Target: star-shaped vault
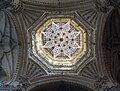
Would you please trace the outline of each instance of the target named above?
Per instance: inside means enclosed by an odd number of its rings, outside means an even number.
[[[79,40],[80,35],[80,31],[78,31],[71,25],[69,21],[65,23],[58,23],[52,22],[52,23],[46,30],[42,32],[43,36],[43,37],[45,41],[44,45],[42,47],[48,50],[49,51],[50,51],[54,58],[61,57],[65,57],[70,59],[71,57],[74,53],[76,51],[81,48]]]
[[[86,51],[87,49],[87,38],[86,36],[87,30],[82,29],[85,27],[81,27],[78,23],[80,21],[74,21],[73,19],[69,18],[57,18],[57,17],[55,18],[47,19],[39,28],[37,27],[38,28],[36,32],[32,33],[33,39],[33,43],[32,41],[33,47],[34,56],[40,60],[45,66],[46,64],[48,68],[55,69],[59,70],[62,69],[68,70],[75,66],[77,64],[81,64],[84,57],[88,51]]]

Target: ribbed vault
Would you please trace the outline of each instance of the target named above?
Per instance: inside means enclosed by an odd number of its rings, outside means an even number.
[[[119,82],[120,82],[120,35],[119,37],[120,33],[120,25],[119,27],[120,21],[120,10],[119,8],[115,8],[117,9],[114,9],[108,17],[105,25],[103,39],[103,49],[105,61],[106,62],[106,66],[113,78]]]
[[[0,90],[3,89],[7,90],[12,89],[11,91],[19,90],[20,91],[38,91],[47,90],[55,91],[90,91],[90,90],[103,91],[107,89],[120,83],[120,26],[119,28],[120,20],[120,14],[119,9],[114,9],[112,8],[120,6],[118,2],[111,0],[4,0],[0,1],[0,73]],[[47,33],[47,27],[51,27],[55,31],[60,30],[56,36],[60,35],[58,34],[66,35],[66,37],[53,37],[53,41],[56,38],[62,43],[64,39],[68,41],[67,42],[75,40],[75,42],[71,42],[79,45],[74,47],[80,47],[80,44],[79,42],[83,39],[86,41],[82,41],[81,46],[85,45],[86,50],[83,50],[84,55],[80,55],[79,51],[77,57],[78,58],[76,62],[72,61],[76,58],[76,50],[73,50],[74,54],[67,52],[71,52],[71,50],[63,53],[63,49],[59,54],[52,54],[51,49],[49,51],[49,46],[45,46],[49,43],[47,39],[51,30]],[[72,66],[64,64],[64,65],[60,64],[54,65],[54,61],[50,57],[56,57],[53,59],[64,57],[65,59],[73,56],[69,55],[75,55],[75,58],[69,61]],[[44,51],[51,53],[51,54],[47,60],[41,52],[37,38],[41,44],[43,43],[42,47],[44,47]],[[74,39],[67,38],[71,33],[67,34],[70,27],[67,27],[68,25],[76,27],[75,28],[71,27],[74,30],[72,34],[75,35]],[[63,23],[62,27],[65,25],[66,28],[58,28],[61,21],[63,19],[62,23]],[[50,21],[55,18],[55,21],[52,21],[50,24],[46,25],[46,21]],[[67,22],[64,22],[64,19],[71,19]],[[67,32],[63,33],[62,29],[67,30]],[[70,69],[62,69],[63,66]],[[36,44],[38,44],[38,48],[36,51]],[[62,45],[57,44],[57,48],[58,47]],[[38,32],[39,36],[37,37],[36,36]],[[80,37],[85,34],[85,37]],[[60,21],[56,21],[57,18]],[[84,32],[81,34],[78,32]],[[52,39],[50,36],[50,42]],[[63,61],[58,59],[57,61]],[[61,49],[66,48],[65,46]],[[69,23],[71,21],[74,23]],[[83,29],[85,31],[80,31]],[[39,33],[42,31],[44,33]],[[69,45],[69,50],[71,47]],[[42,38],[40,37],[42,34]],[[90,88],[89,90],[86,88]],[[114,10],[111,12],[112,9]],[[44,43],[42,42],[47,41]]]

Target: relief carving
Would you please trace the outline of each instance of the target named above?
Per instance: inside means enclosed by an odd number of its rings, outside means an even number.
[[[118,85],[119,86],[114,86],[110,88],[107,88],[103,91],[120,91],[120,86]]]
[[[110,7],[113,7],[115,8],[118,7],[116,8],[120,7],[120,0],[95,0],[95,5],[96,9],[100,12],[107,13],[110,9]]]

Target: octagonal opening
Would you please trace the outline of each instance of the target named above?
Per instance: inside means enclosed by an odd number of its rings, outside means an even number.
[[[78,24],[72,19],[68,18],[51,18],[53,19],[48,19],[45,23],[36,30],[35,39],[35,44],[37,52],[37,54],[41,56],[44,59],[45,63],[49,64],[51,66],[59,66],[60,69],[68,67],[75,66],[75,65],[86,53],[87,47],[86,31]]]

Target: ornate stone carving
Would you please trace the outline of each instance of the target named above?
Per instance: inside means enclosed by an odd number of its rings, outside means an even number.
[[[16,85],[16,90],[20,91],[24,91],[25,90],[30,86],[30,82],[28,78],[23,76],[18,76],[17,80],[16,80],[18,83],[17,87]]]
[[[86,66],[85,67],[81,72],[80,75],[85,78],[93,81],[94,89],[96,89],[98,91],[104,91],[102,90],[106,88],[109,81],[108,77],[102,74],[104,72],[100,72],[104,70],[99,66],[97,65],[101,65],[96,62],[98,61],[92,60],[94,61],[90,61],[92,62],[90,63]]]
[[[104,91],[120,91],[120,85],[116,86],[112,86],[114,87],[104,89]]]
[[[119,8],[120,6],[120,0],[109,0],[109,3],[111,6]]]
[[[3,9],[5,9],[11,6],[10,1],[11,0],[1,0],[0,3],[0,10]]]
[[[43,31],[42,30],[42,34],[45,35],[41,37],[45,37],[45,38],[50,40],[45,40],[43,39],[44,42],[46,42],[42,47],[49,51],[50,53],[52,50],[53,54],[51,53],[55,59],[58,57],[62,59],[62,57],[65,61],[64,56],[67,60],[68,59],[72,58],[72,54],[73,55],[75,51],[79,50],[82,47],[79,45],[82,45],[80,41],[76,39],[78,39],[79,36],[80,38],[81,32],[72,26],[70,25],[72,24],[69,20],[67,21],[69,22],[65,23],[61,21],[58,22],[60,23],[57,23],[53,21],[51,25],[52,26],[50,26],[46,29]],[[38,37],[39,39],[41,38],[39,37]],[[51,49],[50,51],[48,50]],[[68,47],[69,45],[69,49]]]
[[[86,51],[87,49],[86,44],[87,46],[86,39],[86,33],[84,29],[72,19],[70,18],[55,18],[47,20],[37,31],[36,29],[36,33],[35,37],[33,34],[35,40],[32,40],[35,42],[32,45],[35,47],[32,49],[36,51],[36,54],[33,55],[37,55],[39,56],[38,59],[41,59],[41,57],[43,61],[44,59],[43,65],[45,61],[47,64],[48,62],[47,66],[48,68],[58,70],[64,69],[65,70],[71,70],[72,66],[74,67],[75,64],[85,55],[86,55]],[[79,29],[78,27],[79,25]],[[42,60],[38,60],[40,61]],[[49,65],[50,63],[50,67]]]
[[[1,80],[0,81],[0,91],[16,91],[15,87],[11,85],[3,83],[5,82]]]
[[[115,7],[120,7],[120,1],[118,0],[95,0],[95,4],[96,8],[99,12],[107,13],[109,11],[110,7],[110,6]]]
[[[38,8],[43,11],[45,12],[49,12],[49,13],[53,12],[58,14],[65,13],[78,10],[79,9],[83,7],[85,6],[83,5],[90,4],[94,1],[93,0],[89,0],[85,1],[87,0],[81,1],[82,0],[77,0],[71,1],[73,0],[69,1],[58,0],[48,1],[49,0],[46,1],[34,0],[35,1],[31,0],[22,0],[26,3],[27,3],[32,6],[33,6],[34,4],[34,8]],[[36,3],[38,5],[35,6]]]
[[[4,81],[0,80],[0,91],[26,91],[27,87],[31,84],[28,82],[28,79],[22,76],[19,76],[17,80],[18,81],[15,81],[11,84],[5,84]]]
[[[21,9],[22,12],[18,12],[20,11],[19,7],[17,11],[16,8],[14,11],[13,9],[13,13],[15,10],[15,15],[16,13],[15,17],[19,20],[18,21],[22,27],[23,30],[26,30],[32,26],[44,13],[45,12],[41,12],[43,11],[39,9],[39,6],[33,5],[28,4],[23,2],[20,2],[20,5],[19,5]]]
[[[86,68],[82,68],[84,69],[80,72],[80,75],[89,79],[92,79],[97,81],[99,77],[99,73],[100,75],[99,71],[99,67],[97,65],[96,61],[94,59],[93,61],[89,63],[89,64],[84,67]]]
[[[85,2],[83,4],[84,6],[80,8],[80,9],[76,11],[77,15],[79,15],[79,17],[84,19],[86,23],[88,23],[90,26],[91,27],[94,29],[96,28],[96,24],[97,24],[99,18],[99,14],[97,13],[98,11],[96,9],[94,3],[95,5],[94,0],[88,1],[90,0],[87,0],[87,4],[86,2],[85,4],[86,0],[82,1]]]
[[[12,5],[11,10],[11,12],[16,13],[20,12],[21,10],[22,12],[23,6],[23,2],[20,0],[13,0],[13,2],[11,2],[11,7]]]
[[[106,13],[109,9],[109,0],[95,0],[95,5],[97,10],[100,12]]]
[[[107,86],[108,81],[109,81],[107,77],[105,76],[103,77],[98,77],[95,84],[95,89],[96,87],[97,91],[103,91]]]
[[[24,80],[19,82],[22,82],[24,85],[29,86],[30,81],[31,82],[34,82],[35,80],[40,78],[41,76],[46,75],[46,72],[38,65],[34,62],[32,61],[34,60],[27,60],[29,61],[26,66],[28,67],[24,67],[24,71],[22,75],[23,76],[19,76],[18,79],[20,78],[20,80]],[[26,85],[26,83],[27,83],[27,84]]]
[[[92,49],[93,48],[91,42],[85,41],[88,40],[92,40],[92,37],[89,36],[94,36],[94,32],[93,34],[91,30],[90,32],[89,29],[83,30],[85,29],[84,26],[82,26],[80,22],[77,23],[77,19],[74,20],[74,17],[73,19],[68,17],[68,16],[63,15],[61,16],[62,17],[58,16],[51,18],[49,17],[53,17],[50,15],[42,21],[40,22],[44,22],[43,23],[41,27],[41,23],[38,23],[36,27],[31,31],[31,33],[30,37],[32,38],[31,43],[32,44],[30,56],[32,58],[37,62],[51,74],[52,73],[60,74],[63,73],[63,74],[67,72],[71,72],[77,73],[80,65],[81,65],[83,61],[83,63],[87,62],[86,59],[90,57],[91,59],[94,55]],[[60,48],[59,50],[55,49],[56,54],[58,53],[57,57],[54,57],[54,51],[52,51],[56,46],[63,46],[63,45],[70,49],[61,50],[61,47]],[[51,44],[46,46],[47,47],[49,46],[48,50],[45,46],[42,45],[46,45],[41,43],[45,43],[47,39],[48,40],[52,40],[49,43],[52,41],[52,43],[56,42],[57,41],[58,43],[59,44],[55,43],[55,45],[51,45]],[[67,28],[62,28],[62,31],[60,31],[61,33],[58,33],[59,27],[60,27],[64,27],[63,24],[67,24]],[[54,21],[56,25],[57,24],[58,24],[57,27],[55,25],[51,30],[52,24]],[[70,45],[70,40],[74,41],[74,40],[79,43],[79,44],[72,43],[72,41]],[[46,34],[48,34],[48,36],[46,37],[41,35],[46,32],[44,31],[48,32]],[[61,41],[60,38],[63,34],[64,38],[64,40],[63,42],[63,37]],[[73,51],[72,57],[70,56],[71,58],[68,57]],[[86,36],[88,32],[89,34],[89,35],[86,40]],[[81,44],[82,46],[79,48],[78,47],[78,45]],[[71,23],[70,28],[69,30],[69,24],[67,23]],[[76,49],[77,47],[78,49],[74,50],[74,45]],[[78,36],[79,34],[80,32],[81,37]],[[62,54],[64,53],[61,51],[65,51],[66,53]],[[49,35],[52,35],[51,36],[52,38],[51,39]],[[76,32],[77,33],[77,37],[76,37],[76,33],[75,35]],[[77,40],[74,39],[75,36],[76,38]],[[61,25],[59,26],[59,24],[62,24],[62,26]],[[72,38],[69,36],[72,35]],[[35,28],[39,27],[38,28],[38,29]],[[75,33],[74,33],[74,29],[75,31]],[[63,31],[67,31],[68,32],[66,32]],[[81,42],[78,41],[81,40]],[[71,45],[72,47],[69,46]],[[76,26],[77,24],[77,28]],[[55,34],[53,34],[54,32]],[[54,35],[56,34],[56,36]],[[72,52],[71,50],[72,48]],[[67,54],[68,56],[66,56]],[[66,30],[63,30],[64,29]],[[33,31],[34,30],[36,31]],[[41,33],[42,32],[44,33]],[[49,34],[48,33],[51,33]],[[86,46],[87,45],[89,46]],[[86,51],[87,50],[89,51]]]
[[[5,9],[10,11],[14,13],[15,13],[21,10],[22,8],[22,2],[19,0],[3,0],[5,1],[0,1],[0,8],[1,10]]]
[[[0,80],[0,91],[26,91],[29,86],[30,86],[30,83],[28,78],[23,76],[17,76],[19,77],[15,80],[17,81],[12,82],[14,83],[8,84],[4,83],[4,81]]]

